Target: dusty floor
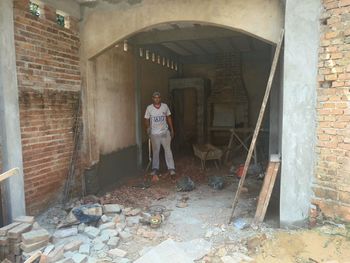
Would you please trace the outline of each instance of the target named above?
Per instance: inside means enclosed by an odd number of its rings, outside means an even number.
[[[119,244],[118,248],[128,252],[126,262],[133,262],[153,247],[170,238],[176,241],[187,241],[202,239],[211,243],[211,251],[205,256],[196,262],[230,263],[235,262],[282,262],[313,263],[317,262],[340,263],[350,262],[350,236],[348,230],[344,225],[336,226],[329,225],[310,230],[289,231],[278,229],[276,213],[270,212],[265,223],[257,227],[249,227],[255,211],[257,198],[262,181],[257,179],[257,176],[248,176],[245,185],[235,216],[234,224],[227,224],[233,198],[238,182],[236,177],[228,176],[228,168],[217,170],[212,166],[205,172],[201,171],[198,161],[193,158],[185,158],[178,169],[178,178],[188,175],[194,180],[196,187],[192,192],[176,192],[175,183],[165,174],[161,176],[159,181],[148,188],[144,189],[140,188],[143,179],[131,180],[123,186],[106,193],[99,197],[89,197],[77,201],[76,204],[94,203],[107,204],[119,204],[125,207],[139,208],[145,212],[152,205],[164,206],[170,214],[159,228],[155,229],[139,224],[129,224],[126,217],[127,229],[133,235],[132,239]],[[67,214],[62,207],[58,206],[52,208],[38,218],[39,224],[54,232],[57,225]],[[225,187],[221,190],[215,190],[208,186],[208,177],[213,175],[224,176],[225,180]],[[240,229],[234,226],[237,220],[247,223],[248,227]],[[246,260],[238,260],[239,255],[247,256]],[[81,239],[85,242],[86,237],[81,234]]]
[[[263,242],[254,257],[257,263],[264,262],[274,263],[281,262],[290,263],[298,262],[302,263],[309,262],[314,262],[345,263],[350,262],[350,236],[349,231],[344,227],[326,225],[312,230],[304,230],[288,232],[280,230],[276,232],[272,238]]]

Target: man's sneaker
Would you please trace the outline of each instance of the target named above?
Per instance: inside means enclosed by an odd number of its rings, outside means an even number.
[[[156,176],[155,175],[157,176],[159,173],[157,169],[153,169],[151,173],[152,176]]]
[[[175,180],[176,174],[175,170],[171,169],[173,170],[169,170],[169,173],[172,180]]]

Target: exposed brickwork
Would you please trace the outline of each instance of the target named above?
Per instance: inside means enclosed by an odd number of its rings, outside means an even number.
[[[28,212],[35,213],[45,208],[49,203],[53,201],[62,193],[62,189],[68,169],[73,147],[73,129],[76,106],[80,95],[79,44],[79,35],[77,31],[76,19],[69,18],[71,29],[64,28],[56,24],[56,11],[48,6],[43,6],[39,19],[28,12],[28,0],[17,0],[14,7],[16,59],[19,90],[20,116],[23,152],[26,201]]]
[[[322,32],[320,41],[319,58],[319,79],[317,113],[318,122],[317,133],[317,155],[316,174],[313,188],[315,196],[313,203],[317,204],[324,215],[331,217],[339,217],[350,222],[350,65],[350,0],[323,0],[324,9],[321,21],[321,28]]]

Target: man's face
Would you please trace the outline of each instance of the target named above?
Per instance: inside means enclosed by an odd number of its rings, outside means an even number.
[[[159,96],[154,96],[152,97],[153,103],[157,105],[161,103],[161,97]]]

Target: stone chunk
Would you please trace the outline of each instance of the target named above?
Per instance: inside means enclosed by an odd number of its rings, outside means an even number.
[[[94,251],[101,251],[105,249],[107,247],[104,243],[100,242],[95,242],[93,248]]]
[[[74,263],[86,263],[88,260],[87,256],[79,253],[77,253],[73,255],[72,259]]]
[[[119,237],[111,237],[107,243],[108,246],[112,249],[117,247],[119,243],[120,239]]]
[[[16,218],[15,217],[14,222],[26,223],[31,224],[33,224],[35,222],[35,218],[32,216],[20,216]]]
[[[48,231],[44,229],[40,229],[38,230],[33,230],[22,234],[22,242],[27,245],[29,244],[36,243],[42,241],[48,241],[50,237],[50,235]]]
[[[8,243],[8,238],[5,236],[0,236],[0,246],[6,246]]]
[[[79,253],[89,255],[90,251],[90,245],[88,244],[82,244],[79,249]]]
[[[108,251],[108,255],[113,258],[117,257],[121,257],[121,258],[126,256],[127,254],[127,252],[123,250],[116,248],[114,249],[112,249]]]
[[[56,230],[54,234],[53,233],[54,238],[60,239],[63,238],[71,236],[74,236],[78,234],[78,230],[77,227],[71,227],[73,228],[68,228]]]
[[[48,254],[47,258],[49,263],[51,263],[52,261],[52,263],[56,262],[60,260],[64,257],[64,245],[59,245],[61,246],[55,247],[55,249]]]
[[[102,234],[93,240],[94,243],[100,242],[105,243],[109,240],[110,236],[108,234],[104,233]]]
[[[135,225],[139,224],[140,220],[141,217],[139,216],[130,216],[132,217],[128,217],[126,220],[126,222],[127,226],[132,227],[134,225]]]
[[[18,239],[21,235],[21,234],[26,232],[30,230],[32,226],[31,224],[25,223],[20,223],[19,225],[13,228],[8,231],[8,237],[11,239]]]
[[[101,231],[107,229],[115,229],[115,223],[111,222],[107,222],[109,223],[105,223],[99,226],[99,228]]]
[[[121,207],[117,204],[105,204],[103,207],[103,212],[106,214],[121,213]]]
[[[119,235],[122,241],[127,242],[132,240],[133,238],[132,234],[126,231],[123,231],[119,233]]]
[[[43,255],[49,255],[50,252],[54,250],[55,246],[51,244],[52,245],[48,245],[45,249],[43,253]]]
[[[138,208],[134,208],[136,209],[133,209],[126,214],[128,216],[134,216],[138,215],[141,211],[142,210]]]
[[[48,243],[48,239],[44,240],[42,240],[34,243],[26,244],[22,242],[20,245],[20,247],[24,252],[29,253],[40,248],[41,248],[45,247]]]
[[[101,221],[104,223],[106,223],[110,221],[108,217],[106,215],[102,215],[101,217]]]
[[[75,240],[70,242],[64,246],[64,250],[65,252],[70,251],[72,252],[78,250],[82,243],[82,241],[80,240]]]
[[[113,237],[118,236],[119,232],[117,230],[113,229],[106,229],[102,231],[101,232],[101,236],[104,235],[108,235],[109,237]]]
[[[100,233],[100,230],[98,228],[90,226],[89,226],[85,228],[84,232],[88,237],[93,239],[97,237]]]
[[[63,259],[62,259],[56,262],[57,263],[74,263],[73,259],[71,258],[65,258]]]
[[[12,223],[8,225],[1,228],[0,229],[0,236],[6,236],[8,231],[12,229],[20,224],[19,222],[15,222],[13,223]]]

